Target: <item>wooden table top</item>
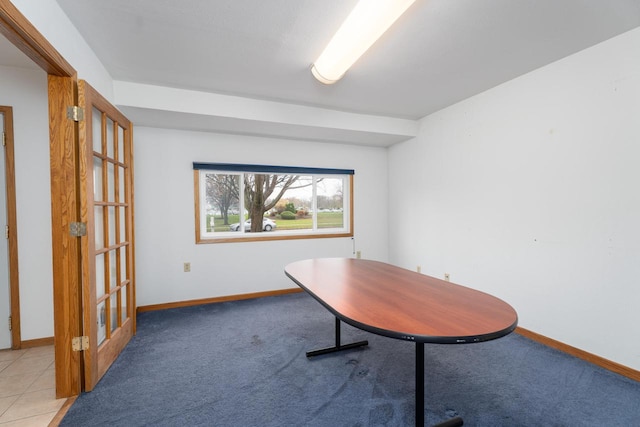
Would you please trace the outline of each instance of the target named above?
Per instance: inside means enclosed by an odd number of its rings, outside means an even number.
[[[284,267],[286,275],[321,303],[339,319],[358,328],[381,335],[411,341],[429,343],[467,343],[485,341],[505,336],[517,327],[517,313],[508,303],[486,293],[377,261],[346,258],[323,258],[295,262]]]

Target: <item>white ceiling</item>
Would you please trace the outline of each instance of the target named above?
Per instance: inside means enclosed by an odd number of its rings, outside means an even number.
[[[358,113],[409,119],[417,119],[509,80],[634,28],[640,26],[640,0],[418,0],[407,12],[347,73],[342,80],[331,86],[322,85],[311,76],[310,67],[357,0],[56,0],[115,80],[186,89]]]

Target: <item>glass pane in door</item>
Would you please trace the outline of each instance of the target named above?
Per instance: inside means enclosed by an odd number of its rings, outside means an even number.
[[[104,210],[102,206],[95,206],[94,211],[94,215],[95,227],[94,225],[95,233],[95,249],[99,250],[100,249],[104,248],[104,217],[103,212]]]
[[[110,331],[113,332],[117,328],[118,324],[118,312],[117,293],[115,293],[111,295],[110,299],[111,303],[110,308],[111,306],[110,312],[111,316],[110,317],[111,320],[110,325]]]
[[[118,126],[118,144],[117,157],[118,161],[122,162],[125,158],[124,147],[124,129],[120,126]]]
[[[118,182],[119,187],[118,196],[117,202],[124,202],[125,200],[125,168],[121,167],[118,167],[119,174],[118,178],[119,184]]]
[[[103,175],[102,166],[103,162],[101,158],[94,157],[93,170],[93,184],[94,196],[93,194],[94,201],[103,201]]]
[[[104,258],[104,254],[98,254],[95,258],[95,278],[96,298],[102,297],[105,293],[105,277]]]
[[[127,313],[128,301],[127,303],[128,297],[128,293],[129,285],[124,285],[121,291],[122,298],[121,296],[121,322],[124,322],[128,316]]]
[[[110,246],[116,244],[116,221],[115,206],[109,206],[108,209],[108,245]]]
[[[102,113],[97,109],[93,107],[92,118],[92,131],[93,151],[98,153],[102,153]]]
[[[115,167],[113,163],[107,161],[107,181],[108,179],[107,192],[108,196],[107,201],[111,202],[115,202]]]
[[[120,270],[119,283],[122,284],[127,278],[127,267],[126,269],[127,262],[126,257],[127,253],[126,251],[127,247],[123,247],[119,249],[120,266]]]
[[[114,158],[114,125],[113,120],[107,117],[106,124],[106,135],[107,133],[106,142],[107,148],[106,154],[108,158]]]
[[[101,344],[106,338],[106,310],[105,301],[100,302],[98,305],[97,326],[98,331],[98,344]]]
[[[110,273],[109,277],[110,291],[117,287],[118,284],[117,267],[116,252],[116,250],[109,251],[109,257]]]
[[[119,239],[118,243],[121,243],[126,241],[126,209],[125,207],[121,207],[117,210],[119,210],[119,219],[120,217],[119,226]]]

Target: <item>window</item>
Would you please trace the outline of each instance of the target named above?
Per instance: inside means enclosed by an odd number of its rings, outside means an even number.
[[[215,243],[245,241],[340,237],[353,237],[353,170],[210,163],[194,163],[196,214],[196,243]]]

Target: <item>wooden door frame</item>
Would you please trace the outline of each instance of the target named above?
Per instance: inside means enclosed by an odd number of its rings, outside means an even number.
[[[8,252],[10,308],[11,318],[10,324],[11,328],[11,349],[19,349],[21,345],[20,313],[19,294],[18,247],[16,205],[15,174],[14,149],[13,124],[13,109],[9,106],[0,106],[0,114],[4,115],[5,155],[5,174],[7,222],[8,230]]]
[[[81,266],[79,239],[70,235],[70,223],[79,221],[79,193],[77,177],[78,165],[78,124],[67,118],[67,107],[77,105],[77,72],[9,0],[0,0],[0,33],[30,58],[48,74],[49,123],[50,133],[51,213],[53,272],[54,335],[55,355],[56,397],[61,398],[80,394],[82,387],[82,370],[80,353],[71,350],[72,338],[82,335]]]

